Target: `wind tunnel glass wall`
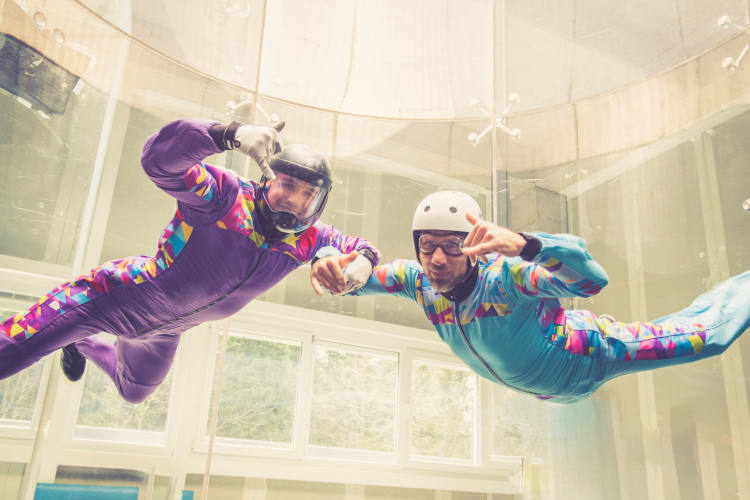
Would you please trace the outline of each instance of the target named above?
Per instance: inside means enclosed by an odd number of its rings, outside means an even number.
[[[9,34],[0,34],[0,108],[4,111],[0,127],[4,165],[0,177],[3,201],[0,213],[0,230],[4,236],[0,245],[0,253],[13,258],[14,265],[31,270],[33,261],[57,265],[46,269],[57,269],[71,266],[77,249],[76,243],[91,175],[91,168],[96,152],[96,141],[91,140],[100,131],[106,95],[96,89],[83,84],[79,77],[69,72],[24,42]]]
[[[485,128],[486,120],[422,122],[346,116],[255,96],[252,92],[195,72],[123,36],[74,2],[47,11],[45,28],[28,25],[29,33],[42,32],[43,42],[31,37],[42,50],[50,50],[54,27],[80,25],[83,29],[67,31],[77,73],[65,73],[30,44],[5,42],[3,84],[4,135],[11,167],[4,170],[8,210],[4,210],[2,261],[3,318],[23,310],[55,286],[107,260],[130,255],[153,255],[164,226],[175,212],[176,202],[148,181],[139,164],[145,139],[169,121],[183,116],[265,123],[277,116],[286,121],[285,143],[306,142],[330,157],[336,183],[324,219],[346,233],[368,238],[381,249],[384,261],[414,257],[410,225],[417,199],[437,189],[462,189],[475,196],[487,214],[492,213],[490,142],[472,146],[466,137]],[[86,457],[114,450],[120,458],[95,459],[102,470],[123,470],[124,482],[146,487],[152,465],[161,471],[164,459],[143,459],[144,449],[169,450],[180,435],[179,460],[191,460],[190,472],[202,470],[211,390],[199,393],[200,381],[187,379],[195,373],[209,380],[221,375],[224,386],[219,402],[218,439],[224,443],[239,440],[280,444],[291,443],[291,414],[296,410],[299,376],[314,375],[313,415],[309,417],[308,455],[316,459],[342,458],[340,450],[353,450],[381,462],[395,461],[401,365],[398,351],[338,343],[316,344],[315,371],[303,373],[297,365],[300,345],[266,338],[265,345],[246,337],[229,345],[227,371],[212,373],[202,357],[209,337],[204,333],[184,342],[172,373],[152,396],[138,406],[123,402],[108,377],[90,365],[81,383],[63,386],[59,396],[45,391],[48,377],[61,383],[59,367],[49,358],[0,383],[0,421],[3,443],[20,436],[24,442],[7,455],[15,482],[28,464],[60,467],[47,478],[58,482],[117,483],[119,475],[92,470]],[[430,326],[419,311],[388,297],[358,299],[314,296],[304,267],[260,300],[426,329]],[[463,427],[435,429],[431,422],[440,417],[438,400],[427,406],[429,414],[415,416],[414,455],[471,462],[478,456],[476,423],[479,418],[476,378],[459,368],[449,370],[467,378],[452,391],[474,384],[468,396],[453,411]],[[254,180],[260,176],[255,165],[241,154],[232,152],[206,159]],[[46,397],[52,403],[52,414],[60,417],[51,427],[53,435],[35,447],[32,430]],[[264,378],[268,364],[291,375],[279,378],[267,406],[257,394],[271,388]],[[4,19],[34,23],[34,17],[11,0],[2,4]],[[270,414],[233,420],[246,408],[245,399],[254,400],[256,409],[275,408]],[[341,406],[336,388],[344,383],[362,399]],[[248,376],[259,375],[253,396],[233,366],[249,368]],[[456,431],[455,447],[441,445],[440,432]],[[179,416],[181,404],[203,405],[190,416]],[[366,387],[340,367],[356,368],[356,375],[371,382]],[[376,424],[364,431],[355,417],[363,415]],[[50,452],[65,449],[65,459],[54,459]],[[416,388],[415,397],[428,398],[425,389]],[[21,272],[35,274],[23,284]]]
[[[746,17],[746,4],[740,0],[709,2],[701,0],[679,0],[675,2],[640,0],[625,2],[582,1],[578,2],[519,2],[496,0],[496,48],[505,43],[506,50],[495,50],[495,91],[498,104],[511,92],[519,92],[521,99],[516,109],[537,110],[567,103],[616,89],[650,77],[692,58],[737,34]],[[716,24],[722,15],[737,24],[724,29]]]
[[[27,307],[53,286],[106,260],[136,254],[151,255],[176,203],[148,180],[139,165],[145,139],[172,119],[189,116],[266,123],[276,116],[287,121],[284,141],[309,143],[332,159],[336,181],[323,220],[377,244],[385,261],[414,256],[409,224],[417,200],[435,189],[460,189],[473,195],[488,215],[497,206],[499,220],[516,230],[568,231],[586,238],[590,252],[607,268],[611,284],[596,298],[564,302],[625,321],[654,318],[684,306],[717,281],[750,267],[749,215],[740,206],[749,197],[746,94],[742,72],[722,73],[721,58],[744,47],[743,39],[685,69],[707,79],[686,95],[656,87],[634,87],[632,92],[670,103],[662,115],[671,119],[698,109],[705,115],[722,108],[721,118],[685,132],[668,121],[633,119],[628,106],[603,94],[599,108],[585,97],[652,75],[725,39],[701,21],[725,13],[740,20],[745,6],[733,1],[713,5],[678,1],[684,38],[679,47],[645,37],[626,49],[620,40],[641,22],[625,7],[606,9],[505,2],[477,2],[459,13],[453,5],[430,17],[455,16],[459,32],[469,25],[483,26],[457,45],[447,75],[472,75],[478,87],[461,82],[419,94],[423,79],[393,79],[408,86],[402,101],[379,106],[364,73],[355,74],[349,99],[303,82],[310,60],[299,61],[293,81],[276,78],[286,59],[271,60],[273,45],[259,46],[263,2],[207,2],[198,9],[132,2],[131,27],[121,27],[174,59],[169,59],[125,37],[75,3],[61,3],[67,21],[82,25],[89,52],[63,52],[68,69],[41,55],[29,39],[7,33],[0,43],[0,122],[4,159],[0,254],[2,318]],[[330,459],[336,449],[384,463],[398,455],[397,434],[406,435],[407,459],[465,467],[522,456],[526,492],[530,498],[731,498],[748,492],[743,465],[749,463],[747,438],[750,342],[744,337],[723,358],[611,381],[594,397],[570,408],[540,403],[468,375],[462,367],[402,355],[395,349],[369,347],[358,332],[341,342],[282,341],[244,318],[232,318],[244,328],[231,335],[223,372],[215,368],[217,347],[207,329],[186,334],[171,377],[143,405],[124,405],[109,380],[91,366],[80,386],[64,386],[59,393],[72,401],[66,422],[51,439],[64,458],[50,454],[41,460],[59,461],[58,480],[149,485],[142,464],[187,477],[185,488],[200,491],[213,380],[222,377],[212,491],[266,492],[269,497],[339,496],[437,498],[435,490],[307,482],[253,477],[246,471],[264,459],[226,450],[241,441],[290,450],[303,378],[311,379],[306,460]],[[286,316],[303,321],[319,310],[337,315],[336,324],[363,319],[419,328],[435,337],[421,310],[403,299],[319,297],[312,292],[304,267],[261,297],[264,307],[287,306]],[[44,373],[59,368],[46,361],[0,383],[0,423],[5,461],[0,467],[0,495],[15,486],[31,458],[31,429],[47,393]],[[519,141],[498,130],[472,145],[468,135],[483,133],[491,121],[466,103],[474,96],[488,104],[494,90],[495,111],[502,109],[510,92],[519,91],[522,99],[505,123],[523,131]],[[198,25],[200,15],[217,23],[189,41],[167,13],[179,7]],[[255,180],[259,175],[254,163],[236,152],[207,159]],[[292,2],[268,1],[267,37],[293,26],[282,22]],[[401,372],[411,370],[409,398],[421,403],[399,429]],[[195,47],[215,41],[222,25],[234,45],[231,51],[217,45],[198,57]],[[355,67],[364,68],[378,39],[368,40],[354,52]],[[3,1],[3,19],[34,19],[11,0]],[[123,6],[101,2],[96,8],[113,23]],[[367,18],[367,8],[355,13],[350,5],[336,12],[358,20]],[[312,346],[315,363],[303,367],[304,350]],[[343,110],[371,111],[372,117],[339,114]],[[169,481],[159,476],[155,486],[165,496]],[[309,36],[333,42],[320,26]],[[256,83],[277,98],[255,96]],[[292,21],[305,26],[318,18],[299,16]],[[335,52],[348,53],[352,32]],[[383,71],[412,64],[395,59]],[[106,461],[109,473],[89,469]],[[362,415],[378,425],[356,425]],[[639,16],[657,13],[644,4]],[[429,113],[451,115],[431,122]],[[44,33],[52,37],[53,14]],[[332,89],[344,91],[343,76]]]
[[[728,276],[748,270],[747,231],[750,215],[741,208],[750,188],[747,173],[748,113],[743,105],[724,113],[724,119],[695,127],[654,144],[548,168],[523,170],[520,163],[509,165],[510,215],[511,227],[555,227],[537,196],[543,191],[563,198],[561,214],[568,217],[569,231],[586,239],[588,249],[608,272],[610,284],[594,298],[565,301],[568,307],[589,309],[625,322],[653,319],[690,305],[694,298]],[[736,420],[747,418],[750,379],[745,368],[750,355],[750,341],[744,335],[723,357],[613,380],[600,389],[591,400],[569,407],[556,407],[545,412],[548,424],[566,437],[563,441],[553,440],[546,456],[553,463],[599,463],[574,481],[552,469],[550,479],[560,499],[559,487],[575,488],[577,498],[606,498],[649,497],[659,490],[683,498],[717,498],[736,495],[743,489],[743,480],[739,475],[748,450]],[[654,462],[661,464],[661,473],[651,481],[640,481]]]

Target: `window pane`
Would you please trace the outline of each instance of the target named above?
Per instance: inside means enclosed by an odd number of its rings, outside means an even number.
[[[286,343],[231,336],[228,340],[225,355],[216,434],[221,437],[292,443],[297,388],[299,377],[301,354],[301,343]]]
[[[394,452],[394,443],[398,373],[398,354],[385,352],[379,353],[360,351],[318,343],[315,350],[315,364],[310,436],[310,445],[387,452]]]
[[[102,93],[24,42],[6,34],[0,34],[0,60],[4,61],[0,74],[0,108],[3,118],[0,122],[0,135],[3,146],[3,166],[0,173],[0,254],[63,265],[72,264],[78,230],[89,186],[106,100]],[[59,57],[81,60],[80,53],[62,45]]]
[[[0,420],[5,419],[25,421],[30,421],[32,417],[43,366],[42,362],[38,362],[30,367],[5,380],[0,381]]]
[[[154,393],[141,403],[133,404],[126,402],[120,395],[111,379],[101,370],[89,361],[86,368],[84,379],[84,388],[80,404],[77,425],[82,426],[112,428],[130,430],[163,432],[165,428],[172,378],[172,370],[164,381]],[[100,333],[98,337],[114,342],[115,336]]]
[[[0,420],[29,421],[33,418],[34,407],[41,379],[43,360],[10,377],[0,381]],[[16,312],[0,307],[0,323]]]
[[[411,456],[435,457],[451,459],[471,460],[474,456],[474,440],[476,409],[476,376],[466,369],[441,366],[417,361],[413,363],[412,397],[411,402]]]
[[[493,383],[492,390],[493,418],[492,433],[493,444],[492,455],[496,457],[505,456],[523,456],[529,459],[540,459],[545,457],[548,443],[547,437],[551,424],[550,420],[551,412],[550,403],[531,397],[523,395],[499,385]]]

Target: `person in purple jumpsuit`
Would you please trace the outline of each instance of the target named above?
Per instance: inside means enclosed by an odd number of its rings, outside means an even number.
[[[180,337],[185,331],[201,323],[229,317],[301,265],[313,259],[321,248],[334,247],[344,254],[357,251],[357,276],[346,276],[351,283],[364,284],[380,253],[365,240],[348,236],[317,220],[326,204],[331,185],[331,173],[325,158],[305,145],[289,145],[282,149],[277,131],[272,127],[232,124],[225,126],[209,120],[190,119],[171,122],[147,140],[143,150],[142,166],[151,181],[178,201],[176,212],[159,239],[156,255],[127,257],[105,263],[83,275],[52,290],[32,306],[0,323],[0,380],[13,375],[61,347],[63,370],[68,378],[75,381],[83,375],[86,358],[110,375],[123,399],[138,403],[155,391],[169,372]],[[252,157],[265,172],[259,183],[241,178],[231,171],[201,162],[208,156],[235,148]],[[105,331],[118,337],[113,345],[92,335]]]

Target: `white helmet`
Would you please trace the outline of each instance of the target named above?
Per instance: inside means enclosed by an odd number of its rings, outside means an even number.
[[[466,212],[478,218],[482,217],[480,206],[474,199],[465,193],[454,191],[441,191],[430,194],[420,202],[415,212],[412,224],[412,229],[416,254],[419,259],[418,243],[420,231],[439,230],[469,233],[474,226],[466,219]]]

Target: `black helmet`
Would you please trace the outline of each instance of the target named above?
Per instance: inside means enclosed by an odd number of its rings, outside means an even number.
[[[281,233],[300,233],[316,222],[322,213],[332,186],[331,169],[323,155],[302,144],[289,144],[278,154],[273,156],[269,162],[269,166],[277,177],[274,181],[264,176],[261,178],[258,208],[261,217],[267,226],[271,226]]]

